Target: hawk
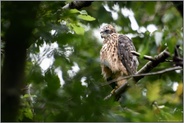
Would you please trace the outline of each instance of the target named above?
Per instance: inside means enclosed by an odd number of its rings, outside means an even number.
[[[101,38],[103,38],[103,45],[100,51],[100,58],[102,74],[104,78],[108,81],[115,79],[117,80],[119,78],[126,75],[132,75],[136,73],[138,64],[139,64],[136,56],[134,56],[131,52],[131,51],[135,51],[135,47],[133,44],[131,39],[130,39],[126,36],[122,34],[118,34],[113,26],[109,24],[107,24],[101,28],[100,35],[101,33]],[[112,83],[110,83],[113,89],[116,89],[126,82],[126,79],[122,79]]]

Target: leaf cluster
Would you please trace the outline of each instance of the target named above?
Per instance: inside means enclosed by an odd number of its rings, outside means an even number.
[[[173,54],[175,45],[183,43],[182,24],[182,18],[172,2],[139,2],[135,1],[121,2],[99,2],[95,1],[88,7],[81,10],[73,9],[63,10],[62,8],[66,3],[62,1],[56,1],[54,2],[42,2],[38,11],[36,24],[33,35],[29,41],[29,47],[27,50],[27,59],[25,72],[26,74],[25,87],[27,91],[21,95],[21,107],[18,121],[38,121],[42,122],[67,121],[78,121],[82,122],[91,121],[99,121],[97,122],[110,121],[112,122],[125,121],[139,122],[144,121],[182,121],[183,104],[182,103],[183,86],[182,81],[182,71],[175,71],[160,75],[146,77],[140,80],[137,84],[130,88],[122,96],[120,102],[114,102],[113,100],[103,101],[104,97],[110,93],[111,89],[109,86],[101,86],[101,83],[105,81],[101,74],[99,58],[99,54],[102,44],[99,33],[99,28],[102,23],[112,23],[118,30],[118,32],[130,36],[137,50],[143,56],[144,54],[153,56],[158,54],[168,46],[170,54]],[[2,29],[1,36],[3,37],[4,33],[8,27],[9,22],[6,18],[7,14],[6,11],[2,15],[1,24],[2,22]],[[172,66],[172,63],[164,62],[152,71],[160,70]],[[139,69],[147,62],[141,56],[139,59]],[[122,11],[127,10],[134,12],[133,15],[125,16]],[[133,29],[134,24],[131,19],[133,16],[138,26],[137,30]],[[153,25],[157,28],[154,32],[149,31],[149,27]],[[181,47],[180,52],[182,56],[183,47]],[[112,17],[117,14],[117,18]]]

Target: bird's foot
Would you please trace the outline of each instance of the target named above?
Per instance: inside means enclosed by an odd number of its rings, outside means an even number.
[[[116,90],[118,89],[118,86],[114,86],[116,87],[111,91],[111,95],[114,95]]]

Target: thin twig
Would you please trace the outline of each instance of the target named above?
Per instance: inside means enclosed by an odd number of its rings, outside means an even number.
[[[143,54],[143,58],[147,60],[154,61],[154,58],[152,56],[144,55]],[[135,51],[131,51],[132,54],[139,57],[141,56],[140,53],[139,53]]]
[[[108,83],[102,85],[102,86],[111,84],[112,83],[123,79],[127,79],[133,77],[147,76],[157,75],[172,71],[176,70],[180,70],[183,68],[179,66],[174,66],[176,67],[173,67],[162,70],[156,72],[146,73],[139,74],[127,76],[121,77],[120,78],[109,81],[108,82]]]

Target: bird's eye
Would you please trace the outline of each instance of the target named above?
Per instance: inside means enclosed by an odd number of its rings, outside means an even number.
[[[110,30],[106,30],[103,32],[108,33],[110,32]]]

